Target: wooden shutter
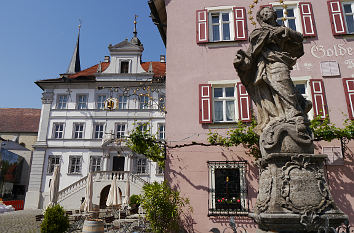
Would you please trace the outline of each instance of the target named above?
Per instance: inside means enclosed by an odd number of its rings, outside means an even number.
[[[344,93],[345,91],[345,93],[348,110],[349,115],[349,119],[354,120],[354,79],[352,78],[347,78],[343,79]]]
[[[325,119],[328,113],[327,108],[327,104],[325,95],[325,91],[324,87],[323,80],[319,79],[312,79],[311,81],[310,79],[310,83],[312,94],[312,100],[313,104],[314,114],[315,117],[320,116],[321,119]]]
[[[196,31],[197,31],[196,35],[196,39],[197,43],[207,43],[208,41],[208,14],[207,10],[197,10],[196,13]]]
[[[246,9],[243,7],[234,7],[233,10],[234,14],[234,18],[235,36],[235,40],[247,40],[247,34],[246,13]]]
[[[199,122],[202,123],[212,123],[212,99],[211,84],[200,84],[199,87]]]
[[[327,2],[327,3],[329,11],[329,15],[331,24],[332,30],[333,35],[338,35],[347,34],[345,26],[344,18],[343,13],[342,4],[341,6],[341,1],[337,0],[331,0]]]
[[[315,27],[313,11],[312,10],[312,6],[310,2],[300,2],[299,5],[300,12],[302,25],[303,29],[303,36],[305,37],[316,36],[316,31]]]
[[[239,120],[240,120],[244,122],[250,122],[251,120],[251,101],[250,97],[247,92],[245,86],[240,82],[238,82],[237,85],[238,106]]]

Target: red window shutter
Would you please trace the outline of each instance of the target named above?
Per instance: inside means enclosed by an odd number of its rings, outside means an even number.
[[[331,24],[332,30],[333,35],[338,35],[347,34],[345,26],[344,18],[343,13],[342,5],[340,0],[331,0],[327,2],[327,3],[329,11],[329,15]]]
[[[312,10],[312,6],[310,2],[300,2],[299,5],[300,12],[302,25],[303,29],[303,36],[305,37],[316,36],[316,31],[315,27],[313,11]]]
[[[212,123],[212,101],[211,84],[200,84],[199,87],[199,119],[200,123]]]
[[[251,101],[250,97],[247,92],[245,86],[240,82],[238,82],[237,85],[238,106],[239,120],[240,120],[244,122],[250,122],[251,120]]]
[[[348,107],[349,119],[354,120],[354,79],[352,78],[345,78],[344,80],[343,78],[343,83],[346,99],[347,105]]]
[[[243,7],[235,7],[233,8],[234,16],[235,36],[235,40],[247,40],[247,33],[246,14],[246,9]]]
[[[319,79],[313,79],[309,81],[311,82],[310,83],[312,95],[312,100],[313,104],[314,114],[315,117],[320,116],[321,119],[325,119],[328,113],[327,108],[327,104],[325,95],[325,91],[324,87],[323,80]]]
[[[208,42],[208,14],[207,10],[197,10],[196,13],[196,31],[197,31],[196,35],[196,39],[197,43],[204,43]]]

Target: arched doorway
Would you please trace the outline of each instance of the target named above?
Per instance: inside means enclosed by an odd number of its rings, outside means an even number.
[[[100,209],[105,209],[107,207],[106,204],[106,203],[108,196],[111,185],[109,185],[105,186],[101,191],[100,196]],[[118,191],[119,191],[121,198],[122,196],[122,192],[120,188],[118,186]]]

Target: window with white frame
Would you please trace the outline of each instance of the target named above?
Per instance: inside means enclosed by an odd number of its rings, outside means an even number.
[[[83,95],[78,95],[77,100],[77,109],[87,109],[88,107],[88,95],[82,94]]]
[[[67,107],[68,95],[63,95],[61,94],[57,96],[57,109],[66,109]]]
[[[228,9],[230,10],[216,11],[210,11],[209,15],[209,19],[211,23],[209,27],[210,31],[210,35],[211,41],[215,42],[218,41],[229,41],[233,39],[232,37],[231,39],[233,28],[233,18],[232,9]]]
[[[309,83],[308,79],[298,78],[294,77],[296,78],[292,78],[292,80],[298,92],[299,93],[307,100],[312,101],[312,97],[310,91]],[[313,119],[313,110],[310,110],[307,114],[307,115],[309,119]]]
[[[96,100],[97,109],[104,109],[104,103],[107,98],[107,96],[105,95],[97,95],[97,102]]]
[[[147,122],[143,123],[145,122],[141,122],[137,124],[139,126],[137,126],[140,131],[143,132],[149,130],[148,127],[148,123]]]
[[[236,118],[235,117],[235,108],[236,104],[235,91],[235,87],[233,86],[227,86],[225,87],[213,87],[213,99],[214,121],[217,122],[234,122]]]
[[[145,158],[137,158],[137,174],[147,174],[147,159]]]
[[[248,204],[247,193],[246,178],[247,163],[244,161],[208,161],[209,175],[209,211],[208,216],[227,215],[239,215],[248,214]]]
[[[73,134],[73,138],[78,139],[82,139],[84,135],[84,123],[74,123],[74,128],[73,126],[74,131]]]
[[[68,173],[71,174],[79,174],[81,173],[82,157],[83,156],[69,156],[69,164]]]
[[[102,157],[98,156],[91,156],[90,159],[90,171],[93,172],[101,171],[101,167]]]
[[[143,96],[139,96],[139,109],[148,109],[150,108],[150,104],[149,97],[144,95]]]
[[[163,175],[164,174],[164,170],[163,167],[162,167],[158,165],[157,166],[156,171],[156,175]]]
[[[297,31],[301,32],[300,28],[300,23],[298,19],[299,18],[298,14],[298,8],[295,6],[287,6],[286,8],[280,7],[274,7],[275,12],[276,10],[277,18],[277,22],[279,25],[283,25],[296,31]]]
[[[116,126],[116,137],[119,138],[124,138],[125,136],[126,128],[126,124],[124,123],[117,123]]]
[[[104,128],[104,124],[102,123],[96,123],[98,124],[94,124],[94,138],[97,139],[101,139],[103,138]]]
[[[120,73],[129,73],[129,61],[121,61],[120,64]]]
[[[53,126],[53,138],[58,139],[62,139],[64,136],[64,123],[54,123]]]
[[[47,174],[52,174],[54,171],[54,169],[56,165],[60,165],[60,156],[50,155],[49,154],[48,161]]]
[[[348,34],[353,34],[354,32],[354,2],[344,2],[343,0],[343,11]]]
[[[165,124],[161,123],[159,123],[158,126],[158,138],[162,140],[165,140]]]
[[[128,96],[119,96],[118,107],[120,109],[127,109],[128,103]]]

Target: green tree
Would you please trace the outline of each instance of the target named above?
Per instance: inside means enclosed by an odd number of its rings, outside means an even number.
[[[41,224],[41,232],[44,233],[61,233],[65,232],[68,228],[69,226],[69,222],[68,217],[65,213],[64,208],[59,205],[58,204],[51,207],[48,207],[45,212],[43,221]]]
[[[134,152],[138,153],[139,154],[143,154],[148,158],[155,162],[157,162],[160,167],[164,167],[164,159],[165,161],[164,152],[164,144],[158,140],[157,140],[156,136],[149,133],[149,129],[143,130],[140,129],[145,127],[136,127],[131,133],[128,138],[127,146]],[[146,123],[141,126],[146,126],[147,129],[147,123]]]
[[[171,189],[166,182],[161,183],[155,182],[153,183],[144,185],[143,188],[144,193],[141,198],[141,206],[145,209],[146,213],[146,217],[150,224],[153,232],[157,233],[176,232],[180,229],[180,218],[183,212],[183,208],[188,208],[191,212],[191,208],[189,205],[189,199],[181,197],[179,192]]]

